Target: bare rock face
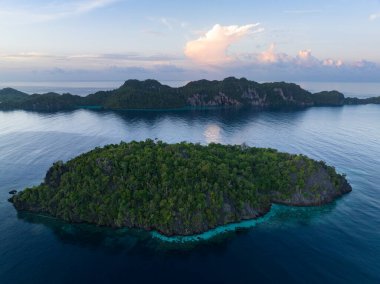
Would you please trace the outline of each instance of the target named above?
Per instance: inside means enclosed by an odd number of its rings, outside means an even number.
[[[220,91],[216,94],[204,92],[195,93],[187,97],[186,101],[188,105],[193,106],[215,107],[218,106],[250,106],[261,109],[266,108],[286,106],[301,107],[313,106],[313,101],[308,101],[304,98],[297,98],[295,91],[289,89],[278,87],[267,89],[258,89],[253,87],[249,87],[245,89],[239,89],[232,91]]]
[[[187,102],[190,106],[240,106],[241,104],[239,101],[228,96],[224,93],[219,91],[218,95],[217,95],[212,98],[210,98],[206,95],[202,94],[198,94],[198,93],[188,97]]]
[[[274,90],[284,101],[293,102],[294,102],[294,98],[293,98],[292,94],[287,94],[288,96],[285,95],[284,91],[280,88],[274,88]]]
[[[284,197],[277,193],[273,193],[272,202],[286,205],[297,206],[317,206],[329,203],[341,196],[352,191],[352,188],[344,176],[335,176],[333,179],[326,166],[322,166],[308,176],[304,185],[301,187],[294,183],[294,190],[288,195]],[[296,180],[294,176],[292,180]]]
[[[265,92],[261,97],[259,93],[256,89],[250,89],[250,87],[247,91],[242,94],[242,99],[246,100],[249,105],[257,107],[263,107],[267,105],[268,104],[266,100],[267,99],[267,95]]]

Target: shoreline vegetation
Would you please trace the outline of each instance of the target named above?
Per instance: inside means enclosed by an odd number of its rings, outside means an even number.
[[[338,91],[326,91],[315,93],[308,92],[296,84],[283,82],[265,83],[259,83],[242,78],[228,77],[221,81],[200,80],[191,82],[182,87],[175,88],[162,84],[155,80],[128,80],[119,88],[109,91],[100,91],[83,97],[67,93],[61,94],[51,92],[43,94],[34,94],[30,95],[11,88],[0,89],[0,110],[13,110],[18,109],[36,111],[55,111],[79,109],[110,110],[162,110],[195,109],[229,107],[247,107],[259,110],[289,108],[304,108],[318,106],[336,106],[370,104],[380,104],[380,96],[363,99],[346,97]]]
[[[338,174],[335,169],[321,161],[315,161],[303,155],[297,155],[279,152],[273,149],[249,147],[245,145],[232,145],[210,144],[206,146],[184,142],[175,144],[169,144],[149,139],[141,142],[122,142],[117,145],[109,145],[92,150],[66,162],[56,162],[47,172],[44,180],[40,185],[29,188],[15,194],[9,199],[17,210],[44,213],[72,223],[87,223],[118,228],[138,228],[157,232],[165,236],[189,236],[203,233],[221,226],[246,220],[254,220],[267,215],[273,203],[295,206],[316,206],[329,203],[352,190],[344,175]]]

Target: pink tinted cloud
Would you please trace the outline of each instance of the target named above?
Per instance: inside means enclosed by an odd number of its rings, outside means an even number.
[[[324,60],[323,60],[322,64],[325,66],[332,66],[339,67],[343,65],[343,61],[339,59],[338,60],[334,60],[334,59],[329,58]]]
[[[213,28],[197,39],[187,43],[184,52],[187,57],[198,63],[203,64],[218,65],[232,61],[234,57],[228,54],[228,48],[234,43],[251,33],[260,31],[263,29],[255,29],[260,24],[256,23],[257,24],[250,24],[242,26],[233,25],[229,26],[222,26],[218,24],[214,25]]]
[[[262,52],[259,56],[259,60],[262,62],[268,63],[272,63],[277,62],[278,58],[277,59],[277,54],[275,52],[275,45],[272,43],[269,48],[268,50]]]
[[[276,47],[274,43],[272,43],[267,50],[264,51],[257,55],[257,60],[261,63],[267,64],[276,63],[289,62],[292,60],[290,56],[284,53],[280,53],[276,52]]]
[[[321,61],[312,55],[311,50],[309,49],[305,49],[299,51],[295,59],[297,65],[301,65],[305,67],[311,67],[321,65]]]
[[[338,59],[332,59],[330,58],[322,60],[317,58],[313,56],[311,50],[309,49],[300,50],[296,56],[292,56],[285,53],[280,53],[276,52],[275,44],[272,43],[267,50],[260,53],[255,56],[250,57],[256,58],[256,62],[260,64],[273,64],[284,63],[290,65],[305,67],[329,66],[340,67],[344,64],[342,60]]]

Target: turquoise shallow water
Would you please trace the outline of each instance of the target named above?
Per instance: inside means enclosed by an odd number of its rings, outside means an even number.
[[[223,110],[148,112],[106,112],[87,110],[44,114],[20,111],[0,112],[0,283],[107,283],[111,282],[140,283],[160,282],[173,283],[279,283],[380,283],[380,140],[380,106],[368,105],[336,108],[323,107],[294,112],[263,112]],[[322,159],[346,174],[353,187],[353,192],[331,204],[322,207],[300,208],[276,206],[261,221],[248,221],[235,230],[223,230],[210,239],[209,233],[196,242],[178,244],[160,240],[157,235],[137,230],[115,230],[87,225],[71,225],[47,216],[16,212],[7,199],[9,189],[20,189],[41,182],[47,169],[55,160],[66,160],[97,146],[131,140],[142,140],[148,138],[157,138],[167,142],[193,141],[203,143],[216,142],[228,144],[246,143],[252,146],[270,147],[293,153],[302,153],[316,159]]]
[[[257,219],[251,220],[247,220],[236,223],[229,224],[212,229],[203,233],[189,236],[166,236],[161,234],[156,231],[152,232],[152,237],[164,242],[174,243],[175,244],[179,244],[191,242],[195,242],[206,241],[219,236],[220,235],[235,231],[237,230],[253,228],[258,224],[268,221],[279,209],[279,206],[275,205],[269,213],[262,217]]]

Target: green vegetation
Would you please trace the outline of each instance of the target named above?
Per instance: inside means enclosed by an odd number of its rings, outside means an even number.
[[[162,84],[154,80],[141,81],[137,80],[127,80],[120,88],[110,91],[102,91],[83,97],[66,94],[61,95],[54,93],[28,95],[13,89],[7,88],[0,91],[0,110],[20,109],[40,111],[54,111],[81,108],[98,108],[114,110],[137,109],[162,109],[212,107],[250,107],[258,109],[275,109],[287,107],[296,108],[331,105],[380,103],[380,97],[367,99],[345,98],[343,94],[336,91],[324,92],[313,94],[292,83],[279,82],[262,84],[242,78],[229,77],[221,81],[215,81],[201,80],[188,83],[185,87],[173,88]]]
[[[294,205],[318,205],[333,201],[337,197],[352,190],[344,176],[336,173],[335,169],[322,162],[318,162],[301,155],[294,155],[278,152],[272,149],[252,148],[247,146],[211,144],[207,146],[182,142],[178,144],[167,144],[160,141],[147,140],[143,142],[133,142],[96,148],[65,163],[57,162],[48,170],[44,182],[37,186],[27,189],[14,195],[10,200],[18,210],[24,210],[47,213],[70,222],[86,222],[100,225],[118,227],[136,227],[150,230],[155,229],[167,235],[189,235],[205,231],[216,226],[245,219],[257,218],[269,211],[272,202]]]
[[[356,98],[345,98],[345,102],[343,102],[347,105],[352,105],[369,104],[380,104],[380,96],[378,97],[373,97],[362,99]]]
[[[25,100],[28,96],[27,94],[11,88],[5,88],[0,90],[0,102],[4,103],[6,102],[10,102],[14,101],[15,102]]]
[[[345,98],[343,94],[337,91],[331,91],[329,92],[327,91],[317,93],[313,94],[313,100],[316,106],[324,106],[328,105],[333,106],[340,106],[344,105]]]
[[[65,94],[61,95],[56,93],[35,94],[31,95],[9,88],[5,88],[7,89],[0,90],[0,110],[20,109],[40,111],[54,111],[72,109],[82,102],[83,98],[78,96],[74,96],[70,94]]]

